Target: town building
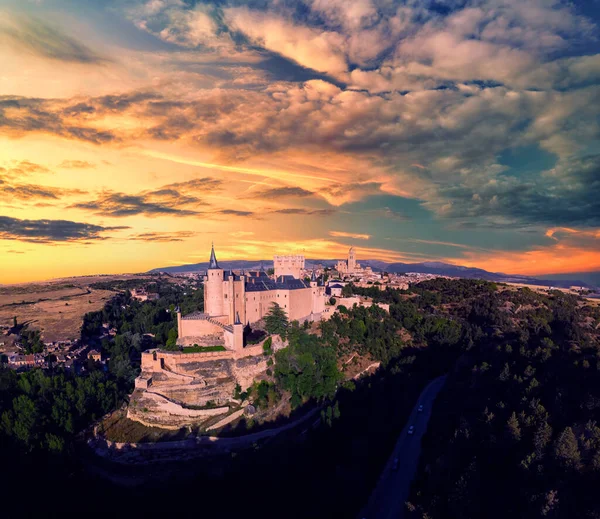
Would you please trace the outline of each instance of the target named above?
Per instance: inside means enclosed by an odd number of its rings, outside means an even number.
[[[341,297],[343,292],[343,289],[346,283],[334,281],[335,282],[330,282],[327,287],[326,292],[329,295],[333,297]]]
[[[102,358],[101,359],[101,354],[99,351],[95,350],[91,350],[88,354],[88,359],[90,359],[95,362],[101,362]]]
[[[288,257],[276,256],[276,275],[271,279],[263,269],[249,272],[226,270],[219,267],[213,246],[211,252],[209,264],[204,281],[204,312],[196,312],[183,316],[178,311],[178,344],[182,346],[197,345],[201,346],[224,345],[226,349],[237,351],[243,348],[243,329],[246,324],[253,324],[265,317],[275,302],[285,311],[290,321],[297,320],[301,322],[321,320],[327,300],[324,286],[318,282],[314,272],[309,282],[300,279],[304,265],[304,257],[300,256]],[[291,274],[281,274],[282,271],[295,273],[297,277]]]
[[[153,301],[159,299],[159,295],[160,294],[148,291],[146,288],[136,288],[131,291],[131,298],[141,301]]]

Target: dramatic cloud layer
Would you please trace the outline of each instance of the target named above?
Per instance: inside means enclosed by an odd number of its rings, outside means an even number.
[[[132,228],[126,244],[121,236],[96,242],[111,256],[112,246],[139,261],[139,268],[174,259],[162,243],[177,242],[179,264],[207,249],[211,238],[229,255],[265,256],[257,247],[319,251],[330,258],[358,240],[362,257],[434,259],[524,273],[600,269],[599,239],[600,219],[600,75],[599,18],[584,1],[538,0],[397,1],[383,0],[218,1],[136,0],[120,3],[89,2],[66,13],[60,0],[5,8],[0,25],[0,56],[5,64],[0,85],[0,133],[8,151],[0,154],[0,213],[19,220],[55,221],[64,216],[109,230],[115,223]]]
[[[23,220],[2,216],[0,219],[0,239],[7,240],[18,240],[28,242],[41,242],[45,243],[56,242],[84,241],[105,239],[108,237],[104,233],[117,230],[127,229],[129,227],[121,226],[103,227],[98,225],[62,220]]]

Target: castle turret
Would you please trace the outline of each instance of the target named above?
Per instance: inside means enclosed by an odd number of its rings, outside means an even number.
[[[209,264],[205,278],[204,289],[204,312],[211,316],[220,316],[224,314],[223,295],[223,281],[224,271],[219,266],[216,257],[213,244],[210,257]]]
[[[214,244],[213,242],[211,249],[211,254],[209,262],[209,269],[219,269],[218,263],[216,257],[214,249]]]

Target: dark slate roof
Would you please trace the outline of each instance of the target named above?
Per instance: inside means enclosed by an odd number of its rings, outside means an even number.
[[[261,276],[255,279],[251,279],[246,283],[245,288],[246,292],[253,292],[275,290],[292,290],[309,288],[309,285],[303,281],[288,275],[289,276],[280,276],[274,280],[266,276]]]
[[[216,257],[214,249],[214,243],[211,249],[211,252],[208,269],[219,269],[218,263]]]
[[[250,278],[263,278],[261,279],[268,278],[268,277],[267,273],[263,270],[255,271],[248,271],[247,276]]]

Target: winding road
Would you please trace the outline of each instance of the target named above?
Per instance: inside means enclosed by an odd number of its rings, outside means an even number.
[[[409,496],[410,486],[417,470],[421,447],[421,439],[426,430],[431,413],[432,405],[437,395],[445,383],[446,375],[435,379],[427,385],[421,394],[404,427],[393,450],[391,455],[383,470],[377,485],[371,495],[368,504],[361,512],[358,519],[397,519],[403,517],[405,509],[405,503]],[[414,426],[414,434],[409,434],[409,426]],[[420,412],[419,406],[423,406]]]

